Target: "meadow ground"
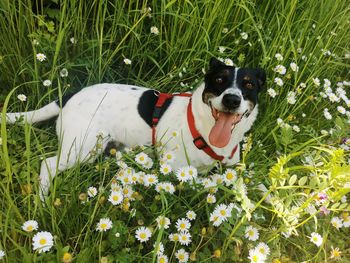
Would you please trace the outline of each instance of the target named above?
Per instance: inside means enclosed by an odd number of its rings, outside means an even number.
[[[37,180],[41,159],[52,155],[59,147],[53,127],[54,121],[33,126],[19,123],[12,125],[1,124],[0,147],[0,262],[290,262],[350,262],[350,194],[350,99],[350,76],[349,72],[350,50],[350,7],[346,0],[310,0],[250,1],[241,0],[155,1],[75,1],[61,0],[36,1],[24,0],[20,1],[2,0],[0,4],[0,100],[3,119],[7,111],[22,111],[35,108],[94,83],[107,82],[137,84],[169,92],[194,89],[201,81],[210,57],[214,56],[241,67],[261,67],[268,72],[267,86],[260,96],[260,114],[255,126],[244,142],[241,163],[233,167],[221,167],[219,163],[214,170],[199,173],[192,167],[184,167],[185,180],[179,175],[179,171],[171,171],[172,151],[155,156],[152,148],[142,146],[121,153],[112,149],[110,157],[100,156],[94,164],[79,164],[56,177],[45,206],[39,201]],[[168,131],[167,140],[179,135],[182,131]],[[96,144],[96,154],[99,149],[99,137]]]

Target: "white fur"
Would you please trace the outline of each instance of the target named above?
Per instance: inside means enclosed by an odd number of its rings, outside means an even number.
[[[152,133],[150,128],[138,113],[137,107],[140,97],[146,88],[117,84],[99,84],[85,88],[69,99],[65,106],[61,109],[53,102],[40,109],[25,113],[7,113],[7,120],[12,123],[20,116],[24,116],[25,122],[34,123],[58,115],[56,130],[61,145],[59,153],[55,156],[47,159],[42,162],[40,174],[40,184],[43,196],[47,194],[51,180],[57,173],[69,168],[79,161],[94,161],[95,156],[90,155],[96,144],[98,134],[104,134],[103,149],[109,140],[114,140],[123,144],[128,147],[133,147],[139,145],[150,145]],[[174,151],[176,160],[172,167],[176,169],[187,164],[185,149],[190,159],[191,165],[198,167],[211,165],[215,161],[204,152],[195,147],[187,122],[187,108],[189,101],[189,97],[174,97],[169,107],[160,120],[157,127],[157,138],[164,138],[163,142],[170,138],[172,131],[177,131],[179,135],[171,140],[165,145],[165,149],[172,150],[179,144],[179,149]],[[192,108],[196,127],[208,144],[208,137],[214,122],[210,107],[202,102],[202,93],[204,89],[204,83],[197,88],[192,97]],[[233,159],[228,159],[233,148],[242,140],[244,133],[250,129],[257,115],[257,106],[247,118],[243,117],[234,130],[229,144],[223,148],[211,147],[219,155],[226,156],[222,163],[230,165],[239,161],[239,148]]]

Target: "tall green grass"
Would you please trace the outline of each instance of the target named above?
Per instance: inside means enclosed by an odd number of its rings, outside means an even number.
[[[260,226],[264,240],[274,252],[270,258],[286,262],[328,262],[331,244],[341,248],[345,262],[349,262],[349,245],[345,243],[348,230],[334,231],[325,217],[311,217],[298,222],[299,236],[284,238],[281,233],[290,224],[287,213],[299,197],[324,188],[331,189],[336,206],[330,210],[336,215],[349,209],[349,205],[340,207],[339,198],[349,192],[343,185],[349,180],[338,179],[348,172],[348,151],[342,155],[327,146],[338,147],[340,139],[350,134],[347,118],[336,111],[336,105],[318,96],[323,87],[315,87],[312,78],[328,78],[334,88],[337,81],[349,80],[349,63],[350,37],[349,28],[350,6],[344,0],[326,1],[283,1],[210,0],[150,1],[133,0],[127,1],[36,1],[24,0],[20,1],[2,0],[0,4],[0,99],[3,115],[8,111],[20,111],[37,108],[48,102],[92,84],[102,82],[131,83],[166,91],[181,91],[196,87],[203,77],[203,72],[212,56],[231,58],[239,67],[260,67],[266,70],[268,77],[267,85],[260,97],[260,115],[253,129],[252,150],[244,152],[240,174],[248,185],[249,199],[256,201],[255,214],[264,218],[253,218],[253,223]],[[141,220],[148,224],[159,214],[172,214],[174,219],[183,216],[184,208],[196,210],[200,221],[193,229],[194,242],[188,249],[199,262],[247,262],[248,249],[253,245],[243,238],[243,226],[248,224],[247,215],[237,219],[219,230],[210,226],[207,216],[213,209],[206,204],[204,191],[195,195],[187,189],[176,197],[159,196],[149,192],[141,193],[144,200],[137,203],[137,219],[105,204],[107,193],[101,190],[97,201],[82,206],[79,195],[92,185],[106,187],[116,169],[114,160],[101,158],[93,165],[78,165],[56,178],[49,202],[44,206],[39,202],[37,180],[41,158],[50,156],[58,147],[52,123],[32,126],[1,124],[0,177],[0,248],[6,252],[5,262],[61,262],[64,252],[72,252],[76,262],[98,262],[104,255],[117,262],[153,262],[152,245],[143,246],[133,240],[134,231]],[[32,252],[31,235],[21,230],[22,222],[36,218],[41,228],[56,234],[54,251],[43,255]],[[291,184],[291,177],[295,172],[299,180],[311,172],[322,173],[315,168],[302,168],[304,155],[309,155],[323,164],[321,171],[329,171],[333,167],[334,180],[314,182],[309,178],[306,184]],[[269,186],[282,203],[282,207],[265,204],[255,192],[257,185],[262,182]],[[95,231],[96,221],[107,215],[119,222],[111,232],[103,235]],[[314,225],[323,231],[327,243],[319,249],[305,243],[310,232],[316,231]],[[277,126],[277,118],[301,128],[301,133]],[[297,102],[293,105],[287,103],[286,98],[289,91],[297,91]],[[237,194],[223,189],[221,201],[236,199]],[[272,70],[279,63],[287,67],[286,75],[280,76]],[[274,87],[280,95],[273,99],[267,95],[266,89]],[[334,117],[330,122],[323,117],[324,108],[329,108]],[[278,87],[273,83],[276,76],[284,79],[284,87]],[[15,96],[22,93],[28,96],[27,102],[19,102]],[[39,62],[36,58],[36,53],[45,53],[47,61]],[[288,65],[295,61],[299,67],[299,72],[292,72]],[[320,135],[320,131],[335,128],[331,136]],[[60,77],[60,71],[67,67],[69,74],[67,78]],[[41,83],[48,78],[54,84],[47,88]],[[157,36],[149,31],[153,25],[160,29]],[[217,248],[223,253],[220,259],[212,255]],[[280,52],[285,59],[280,62],[273,57]],[[124,65],[123,58],[131,59],[132,65]],[[227,48],[223,54],[217,50],[220,46]],[[117,230],[121,235],[120,240],[113,237]],[[244,32],[248,34],[246,41],[240,34]],[[174,250],[165,251],[174,258]],[[307,86],[298,90],[301,81]],[[54,203],[57,197],[63,204]],[[204,226],[208,233],[201,235]],[[333,55],[325,54],[328,49]]]

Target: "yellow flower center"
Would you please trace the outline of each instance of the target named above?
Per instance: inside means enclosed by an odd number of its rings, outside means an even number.
[[[264,248],[260,248],[259,251],[261,254],[265,254],[265,249]]]
[[[185,258],[184,254],[181,254],[178,256],[179,260],[183,261]]]
[[[225,210],[221,210],[220,213],[223,217],[224,216],[226,215],[226,211]]]
[[[33,226],[32,225],[28,225],[30,226],[27,226],[27,231],[31,232],[33,230]]]
[[[106,223],[102,223],[101,222],[100,227],[103,229],[107,228],[107,224]]]
[[[180,238],[184,241],[188,240],[187,239],[187,236],[184,235]]]
[[[183,223],[181,223],[180,226],[181,229],[183,229],[187,226]]]
[[[146,233],[141,233],[140,236],[141,239],[145,239],[146,237]]]
[[[189,170],[189,174],[192,175],[193,175],[193,171],[191,170]]]
[[[149,182],[152,183],[154,182],[154,178],[150,177],[152,178],[149,178]]]
[[[124,195],[126,195],[130,192],[129,191],[128,189],[124,189],[123,191]]]
[[[253,230],[249,230],[248,233],[249,236],[253,236],[254,235],[254,231]]]
[[[179,239],[179,237],[176,233],[173,237],[174,241],[178,241]]]
[[[166,157],[168,160],[172,159],[172,155],[168,154],[167,156],[166,154]]]
[[[252,258],[253,263],[254,262],[258,262],[259,259],[257,255],[254,255]]]
[[[166,166],[163,170],[166,174],[169,170]]]
[[[144,161],[144,157],[142,156],[138,159],[140,159],[140,161]]]
[[[165,263],[165,259],[164,258],[160,258],[159,263]]]
[[[41,245],[45,245],[47,242],[47,240],[43,238],[39,240],[39,244]]]
[[[116,195],[114,195],[113,198],[114,201],[119,201],[119,197]]]
[[[228,173],[226,176],[226,177],[228,180],[232,180],[234,177],[232,173]]]

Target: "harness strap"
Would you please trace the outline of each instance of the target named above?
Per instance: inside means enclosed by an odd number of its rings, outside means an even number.
[[[192,110],[192,99],[190,99],[187,109],[187,119],[188,125],[192,135],[194,144],[198,149],[202,150],[211,157],[216,160],[222,161],[225,157],[215,153],[212,149],[207,143],[198,131],[195,126],[195,122]],[[159,121],[160,117],[161,110],[166,101],[175,96],[187,97],[191,97],[193,95],[189,93],[179,93],[173,94],[163,93],[159,93],[157,103],[156,103],[152,118],[152,144],[155,145],[156,141],[156,127]],[[232,159],[238,148],[238,143],[233,149],[228,159]]]

